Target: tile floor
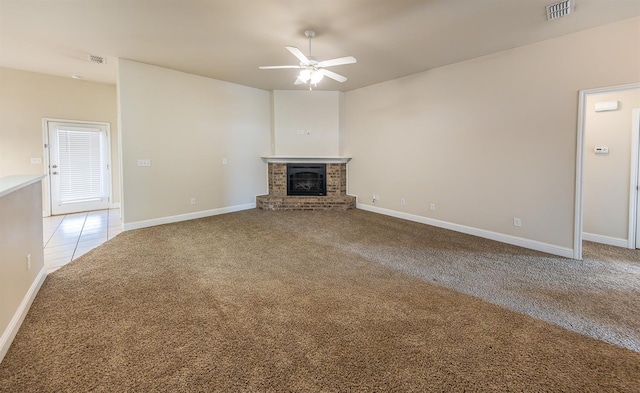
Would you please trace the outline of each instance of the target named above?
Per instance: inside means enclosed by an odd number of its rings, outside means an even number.
[[[104,210],[47,217],[43,218],[44,262],[48,274],[56,270],[122,232],[122,225],[119,209]]]

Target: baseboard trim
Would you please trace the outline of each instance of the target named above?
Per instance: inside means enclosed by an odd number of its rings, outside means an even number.
[[[119,202],[117,203],[110,203],[109,209],[118,209],[120,208],[120,204]]]
[[[31,305],[44,281],[47,275],[46,269],[43,267],[38,274],[28,290],[5,330],[0,337],[0,363],[8,351],[21,325],[29,310]]]
[[[528,239],[500,233],[444,221],[416,215],[368,205],[357,203],[357,208],[363,210],[407,220],[467,234],[521,247],[530,249],[568,258],[574,258],[573,249],[563,247]]]
[[[604,244],[614,246],[626,248],[629,246],[628,239],[624,239],[611,237],[606,236],[583,232],[583,240]]]
[[[163,217],[155,219],[132,222],[123,224],[123,230],[125,231],[155,226],[202,218],[212,216],[257,208],[256,207],[256,203],[250,203],[248,204],[238,205],[221,208],[202,211],[178,215]]]

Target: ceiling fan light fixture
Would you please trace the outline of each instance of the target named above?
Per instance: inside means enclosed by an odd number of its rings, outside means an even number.
[[[311,72],[310,83],[315,85],[321,81],[323,79],[324,75],[322,72],[316,71],[312,73]]]
[[[298,77],[303,83],[307,83],[312,77],[311,71],[308,69],[302,69]]]

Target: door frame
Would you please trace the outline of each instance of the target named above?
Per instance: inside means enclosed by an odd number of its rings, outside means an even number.
[[[573,257],[575,259],[582,260],[583,222],[584,207],[583,202],[584,166],[586,115],[586,104],[587,96],[605,93],[609,93],[640,89],[640,83],[634,83],[622,85],[582,90],[579,91],[577,136],[575,190],[574,234]],[[632,148],[632,160],[631,165],[636,167],[636,175],[634,180],[632,174],[630,192],[630,206],[637,200],[638,192],[637,188],[638,182],[637,167],[638,147],[636,143]],[[629,231],[629,235],[628,243],[633,242],[635,249],[635,214],[636,208],[634,205],[633,210],[633,219],[629,210],[630,220],[634,224],[633,235]],[[634,158],[634,150],[636,163],[633,162]],[[630,221],[629,228],[631,228],[632,223]]]
[[[630,184],[629,215],[629,235],[628,248],[635,249],[638,245],[638,235],[640,234],[637,230],[638,223],[640,223],[639,211],[638,209],[639,197],[640,175],[639,171],[640,163],[640,108],[634,108],[632,111],[632,144]]]
[[[106,122],[75,120],[52,118],[43,118],[42,122],[43,144],[43,156],[45,159],[45,173],[46,177],[44,180],[45,187],[43,187],[43,204],[44,208],[43,213],[43,217],[47,217],[51,216],[51,179],[50,170],[49,135],[48,131],[49,123],[62,123],[92,125],[105,127],[106,129],[107,147],[106,145],[107,155],[106,159],[109,172],[107,179],[107,187],[109,202],[113,201],[112,194],[112,175],[111,170],[112,166],[111,159],[111,142],[110,123]]]

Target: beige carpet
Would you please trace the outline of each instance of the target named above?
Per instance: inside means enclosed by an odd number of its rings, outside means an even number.
[[[606,391],[637,392],[640,385],[640,354],[479,299],[523,290],[513,305],[525,304],[528,297],[533,311],[546,302],[590,327],[598,319],[590,315],[580,319],[585,297],[593,298],[596,316],[606,295],[601,293],[603,277],[571,277],[571,265],[581,273],[608,263],[604,260],[570,261],[489,241],[361,211],[337,212],[266,212],[253,210],[175,224],[126,232],[48,276],[4,361],[0,365],[0,392],[166,391],[171,392],[248,391],[298,392],[331,391],[567,391]],[[628,328],[639,332],[638,288],[616,295],[627,300],[622,306],[611,302],[599,330],[607,331],[612,319],[621,319],[621,327],[610,336],[636,340]],[[533,279],[539,269],[570,290],[551,295]],[[474,297],[451,288],[472,280],[476,276]],[[638,263],[631,254],[627,281],[634,283]],[[582,283],[586,281],[598,290],[590,292]],[[573,314],[564,309],[578,308]]]

